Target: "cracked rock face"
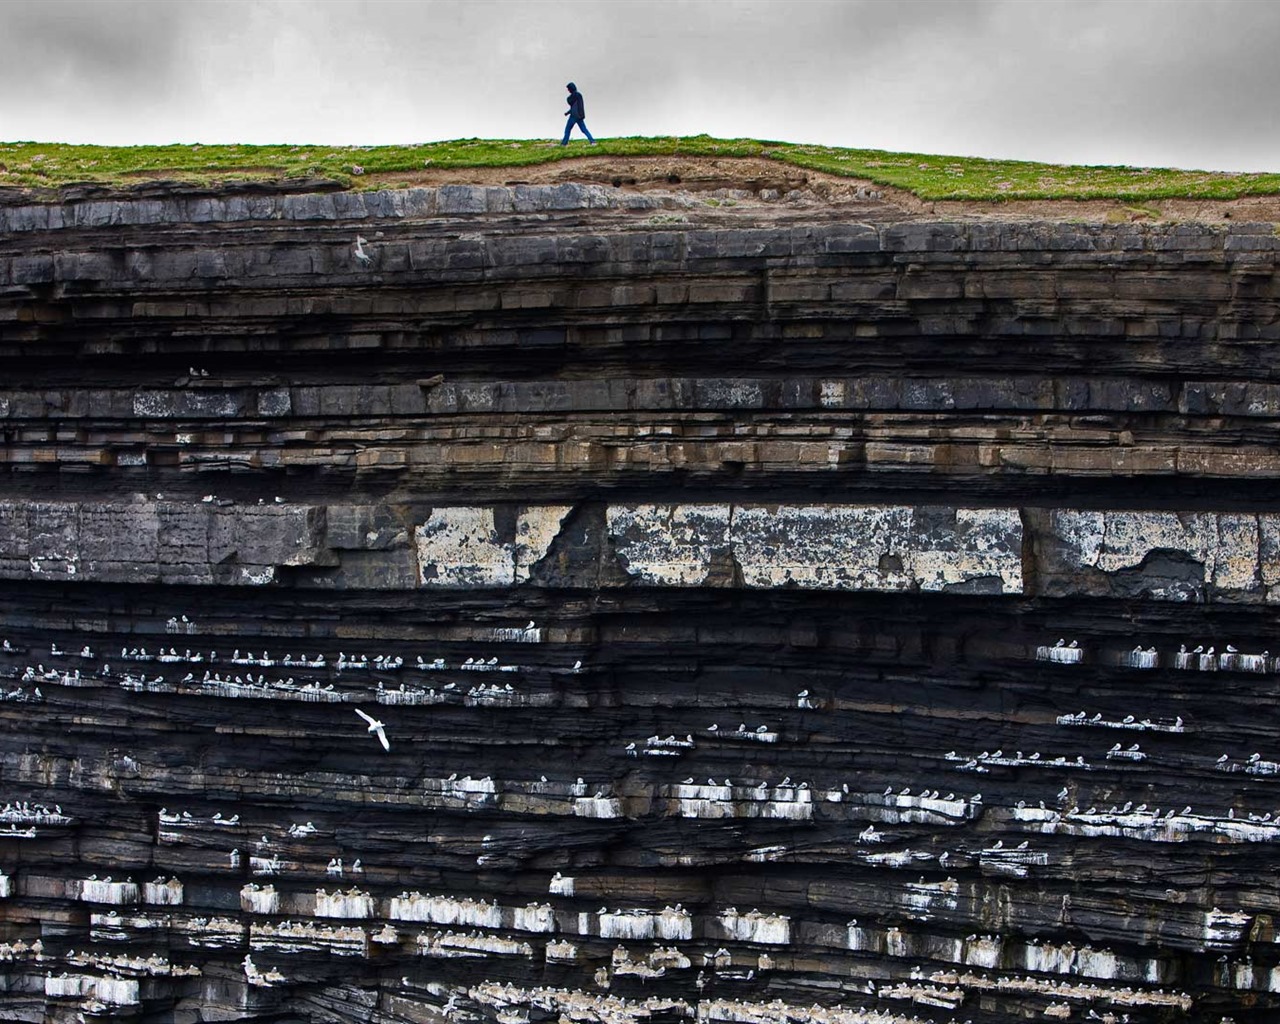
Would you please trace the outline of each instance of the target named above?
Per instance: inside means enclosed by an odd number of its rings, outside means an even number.
[[[1265,1024],[1280,1014],[1276,852],[1280,847],[1280,745],[1273,605],[1280,590],[1276,237],[1271,225],[1102,225],[913,219],[879,205],[771,213],[593,186],[510,186],[323,195],[151,195],[0,207],[0,1020],[173,1022],[753,1024],[993,1024],[1029,1020]]]
[[[955,586],[994,586],[994,592],[1021,593],[1021,524],[1016,510],[888,506],[677,506],[609,507],[607,515],[614,548],[630,574],[646,584],[662,586],[707,586],[716,558],[731,559],[743,586],[758,588],[799,587],[824,590],[940,590]]]

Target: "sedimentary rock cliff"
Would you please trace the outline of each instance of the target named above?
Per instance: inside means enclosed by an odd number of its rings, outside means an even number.
[[[0,697],[0,1020],[785,1022],[1270,1021],[1279,1006],[1280,751],[1274,606],[1280,595],[1276,236],[1272,225],[1122,225],[912,218],[874,199],[823,207],[567,186],[421,189],[365,194],[154,195],[0,207]]]

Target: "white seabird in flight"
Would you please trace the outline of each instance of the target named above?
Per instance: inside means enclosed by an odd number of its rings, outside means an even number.
[[[354,712],[369,724],[367,731],[375,734],[386,752],[390,750],[390,745],[384,730],[384,723],[373,718],[363,711],[357,708]]]

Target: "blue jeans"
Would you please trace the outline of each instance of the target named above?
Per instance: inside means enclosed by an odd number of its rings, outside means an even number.
[[[569,140],[570,134],[575,124],[578,126],[589,141],[594,142],[593,138],[587,128],[584,119],[570,117],[567,121],[564,136],[560,145],[567,145]]]

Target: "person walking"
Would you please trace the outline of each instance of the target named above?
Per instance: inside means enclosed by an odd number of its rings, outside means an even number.
[[[583,97],[574,83],[567,83],[569,110],[565,112],[568,119],[561,145],[566,146],[569,141],[570,134],[575,124],[579,127],[591,145],[595,145],[595,141],[585,125],[585,111]]]

